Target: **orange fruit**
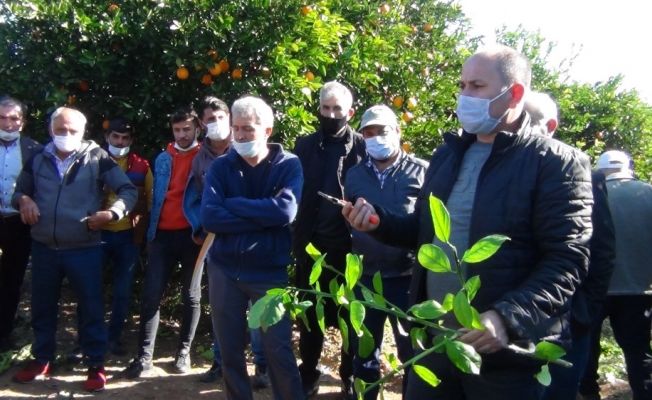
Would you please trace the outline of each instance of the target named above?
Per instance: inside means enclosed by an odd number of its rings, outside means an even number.
[[[102,127],[104,130],[108,130],[110,125],[110,121],[108,119],[104,119],[102,123]]]
[[[202,84],[208,86],[212,84],[213,82],[212,75],[207,73],[202,76],[201,81]]]
[[[397,108],[401,108],[403,106],[404,100],[402,96],[398,95],[399,96],[395,96],[392,100],[392,104]]]
[[[267,78],[271,76],[271,71],[270,69],[266,67],[262,67],[261,70],[261,74],[265,77]]]
[[[89,89],[89,85],[88,81],[84,80],[80,80],[79,83],[79,87],[80,91],[85,92],[87,92]]]
[[[213,49],[210,49],[207,54],[214,60],[217,59],[218,55],[217,51]]]
[[[411,144],[408,142],[403,142],[402,146],[401,146],[404,152],[410,153],[412,148],[411,149]]]
[[[389,4],[385,3],[381,5],[378,10],[380,14],[386,14],[390,11],[390,7]]]
[[[242,79],[243,73],[242,69],[238,68],[237,68],[232,71],[231,76],[233,79],[238,80]]]
[[[215,63],[214,66],[208,69],[209,73],[213,76],[217,76],[221,74],[222,72],[222,70],[219,63]]]
[[[401,117],[404,122],[409,123],[412,119],[413,121],[414,116],[410,111],[406,111],[402,113]]]
[[[222,72],[226,72],[229,70],[230,66],[227,60],[226,59],[222,59],[219,63],[219,65],[221,69]]]
[[[189,72],[187,68],[183,66],[180,66],[176,71],[176,75],[180,80],[184,80],[188,79],[189,75]]]
[[[409,110],[413,110],[417,105],[417,101],[415,97],[409,97],[407,101],[407,107]]]
[[[304,16],[308,14],[312,11],[312,7],[308,5],[303,5],[300,10],[300,13]]]
[[[427,33],[431,32],[433,28],[433,25],[431,23],[427,23],[423,25],[423,31]]]
[[[119,10],[119,6],[117,4],[113,3],[112,3],[108,6],[107,11],[112,14],[118,11]]]
[[[306,71],[304,75],[307,80],[309,81],[313,81],[315,77],[314,73],[310,71]]]

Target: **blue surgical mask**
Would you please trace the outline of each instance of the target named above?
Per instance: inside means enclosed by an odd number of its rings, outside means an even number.
[[[490,134],[504,117],[508,113],[509,108],[498,118],[491,117],[489,110],[491,103],[508,91],[512,87],[508,87],[492,99],[485,99],[462,95],[458,96],[458,103],[456,112],[458,119],[462,125],[464,131],[473,134]]]
[[[111,155],[116,158],[120,158],[125,156],[129,153],[130,147],[128,146],[120,148],[118,147],[112,146],[110,143],[108,146],[108,150]]]
[[[365,139],[366,151],[372,159],[379,161],[383,161],[388,159],[398,151],[399,145],[398,135],[389,127],[385,127],[384,134]]]
[[[0,140],[2,140],[8,142],[14,141],[20,137],[20,133],[19,131],[7,132],[9,131],[0,130]]]

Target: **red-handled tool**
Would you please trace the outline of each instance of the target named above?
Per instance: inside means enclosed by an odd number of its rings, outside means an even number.
[[[345,201],[329,195],[323,192],[319,191],[317,193],[331,203],[343,207],[346,203]],[[379,223],[379,219],[377,215],[370,215],[368,221],[370,223],[376,225]]]

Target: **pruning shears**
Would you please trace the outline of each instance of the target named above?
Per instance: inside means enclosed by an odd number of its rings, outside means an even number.
[[[327,194],[323,192],[319,191],[316,193],[331,203],[342,207],[346,205],[346,202],[343,200]],[[368,219],[368,222],[375,225],[379,223],[379,219],[377,215],[370,215]]]

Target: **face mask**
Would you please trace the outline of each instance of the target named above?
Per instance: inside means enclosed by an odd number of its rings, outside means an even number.
[[[174,148],[181,152],[186,152],[191,150],[198,146],[199,144],[196,138],[192,143],[192,144],[185,148],[182,148],[176,141],[174,144]]]
[[[19,131],[9,132],[2,130],[0,130],[0,140],[2,140],[8,142],[13,141],[19,138],[20,134],[20,132]]]
[[[508,91],[511,87],[506,89],[492,99],[485,99],[461,95],[459,96],[456,114],[465,132],[473,134],[488,134],[492,132],[499,123],[502,118],[507,114],[509,108],[498,118],[491,117],[489,110],[491,103]]]
[[[226,120],[222,120],[215,122],[209,123],[206,125],[207,129],[206,135],[209,139],[221,141],[226,139],[230,133],[230,126],[228,120],[224,119]]]
[[[342,132],[347,123],[347,118],[334,118],[326,117],[320,114],[319,113],[318,118],[320,123],[321,131],[327,136],[339,136]]]
[[[366,151],[372,159],[379,161],[384,161],[388,159],[397,152],[399,145],[398,137],[390,127],[384,127],[384,135],[379,135],[365,139]]]
[[[69,153],[78,150],[81,144],[82,137],[79,135],[67,135],[63,136],[55,135],[53,137],[53,142],[57,149],[65,153]]]
[[[120,158],[125,156],[129,153],[130,147],[128,146],[120,148],[112,146],[110,143],[108,146],[108,150],[111,155],[117,158]]]
[[[266,140],[253,140],[248,142],[241,142],[233,141],[232,144],[235,150],[241,157],[246,158],[253,158],[257,156],[263,150],[266,145]]]

